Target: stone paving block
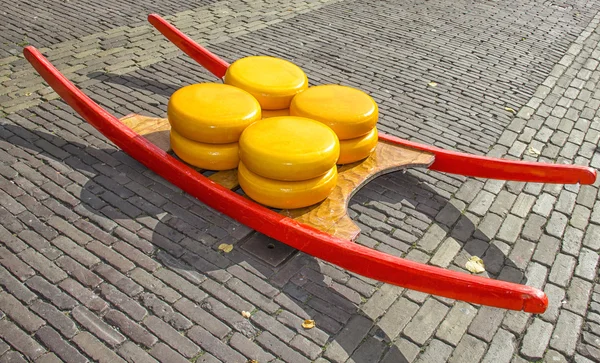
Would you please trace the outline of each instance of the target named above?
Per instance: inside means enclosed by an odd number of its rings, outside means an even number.
[[[89,252],[84,248],[80,246],[68,238],[64,236],[60,236],[52,240],[52,244],[59,248],[68,255],[72,257],[76,261],[82,264],[88,268],[100,262],[100,259]]]
[[[404,330],[404,334],[406,335],[418,344],[424,344],[434,332],[445,316],[449,309],[444,305],[433,299],[429,299],[425,303],[419,310]]]
[[[156,360],[145,351],[134,343],[129,341],[119,347],[118,352],[127,362],[136,362],[143,363],[141,362],[155,363],[159,362]],[[161,348],[156,349],[150,350],[161,358],[161,353],[157,354],[157,350]],[[172,359],[176,359],[174,355]],[[168,359],[168,356],[163,357]]]
[[[549,235],[559,238],[562,238],[564,232],[568,222],[568,218],[563,213],[553,212],[549,220],[545,230]]]
[[[575,256],[579,256],[580,249],[582,244],[583,236],[584,235],[582,231],[576,228],[570,227],[572,226],[567,226],[563,239],[562,244],[562,251],[567,254]]]
[[[108,306],[106,302],[92,291],[86,288],[73,279],[68,278],[62,281],[58,286],[67,292],[78,300],[89,309],[96,312],[101,312],[105,310]]]
[[[240,352],[247,358],[250,360],[254,359],[259,362],[267,362],[272,361],[275,357],[271,354],[266,352],[259,346],[239,333],[234,333],[231,337],[229,342],[233,348]]]
[[[45,321],[40,318],[34,313],[24,306],[14,297],[6,292],[0,292],[0,309],[5,313],[15,322],[28,332],[32,333],[38,330],[41,326],[45,325]]]
[[[487,212],[491,206],[495,198],[494,194],[490,193],[486,191],[482,191],[477,194],[477,196],[471,203],[467,209],[471,212],[479,216],[484,216]]]
[[[537,200],[532,209],[535,213],[539,214],[544,217],[549,217],[552,209],[556,201],[556,197],[546,193],[543,193]]]
[[[181,295],[161,281],[157,279],[140,268],[137,268],[130,272],[129,276],[134,280],[147,289],[153,292],[159,296],[163,298],[168,302],[173,303],[179,299]]]
[[[108,301],[127,314],[136,321],[142,320],[147,314],[147,310],[144,308],[137,302],[118,290],[113,286],[109,284],[102,284],[100,288],[101,293],[104,298]]]
[[[73,337],[73,342],[84,352],[89,356],[96,361],[103,363],[120,362],[126,362],[121,358],[113,351],[108,348],[104,345],[92,335],[87,332],[82,332]]]
[[[155,272],[154,275],[167,284],[174,288],[182,294],[194,301],[199,302],[206,298],[207,294],[186,280],[179,276],[175,273],[167,269],[162,268]]]
[[[583,241],[583,245],[589,248],[594,251],[598,251],[600,248],[600,226],[594,224],[590,224],[587,229]]]
[[[206,330],[198,326],[195,326],[188,331],[188,337],[193,341],[199,345],[205,350],[209,352],[219,359],[230,362],[239,362],[241,363],[246,362],[246,358],[213,336]],[[278,339],[266,332],[263,332],[258,339],[259,343],[266,345],[268,350],[274,349],[278,351],[276,354],[280,357],[282,352],[279,347],[285,348],[286,353],[288,349],[293,356],[297,355],[300,359],[301,356],[298,353],[294,352],[289,348],[282,344],[275,344],[272,347],[271,344]],[[269,335],[272,339],[268,341],[266,336],[262,340],[263,335]]]
[[[574,277],[571,282],[570,286],[567,290],[567,301],[564,308],[581,315],[585,315],[593,286],[590,282],[584,280],[577,277]]]
[[[51,351],[55,353],[61,358],[65,361],[72,362],[88,362],[88,359],[80,353],[67,342],[62,339],[59,333],[50,327],[46,326],[37,331],[35,335],[38,339],[42,341]]]
[[[496,362],[510,362],[511,359],[516,348],[516,344],[514,335],[500,328],[495,335],[485,355],[481,361],[487,363]]]
[[[549,343],[553,328],[552,324],[544,322],[540,319],[534,319],[533,323],[528,328],[523,339],[522,346],[520,352],[523,356],[533,360],[540,359],[543,357]]]
[[[420,363],[431,362],[447,362],[452,352],[452,347],[438,340],[433,339],[429,344],[425,350],[418,358],[416,362]]]
[[[56,260],[56,264],[62,269],[66,272],[72,277],[87,287],[92,289],[99,285],[103,281],[98,276],[86,268],[70,257],[66,256],[62,256]]]
[[[400,298],[391,306],[381,318],[378,324],[379,328],[385,333],[386,337],[390,341],[394,341],[396,338],[412,318],[419,308],[418,305],[411,302],[405,298]]]
[[[461,339],[459,344],[453,352],[448,362],[453,363],[472,361],[479,361],[482,357],[486,349],[486,344],[483,342],[467,334]]]
[[[169,362],[182,363],[189,361],[178,353],[173,350],[164,343],[157,343],[153,348],[148,351],[149,354],[161,362]]]
[[[593,281],[596,275],[599,258],[598,253],[585,248],[581,249],[577,266],[575,270],[575,275],[591,281]]]
[[[201,306],[197,305],[191,301],[183,298],[173,305],[175,309],[176,309],[188,318],[197,324],[203,325],[204,328],[208,330],[214,335],[220,339],[223,339],[231,330],[231,329],[207,312]]]
[[[32,301],[37,298],[37,295],[35,294],[19,281],[10,274],[10,272],[2,267],[0,267],[0,286],[4,288],[7,292],[21,301],[28,304]]]
[[[56,329],[63,335],[68,338],[72,338],[78,331],[78,329],[74,322],[66,315],[62,312],[55,308],[54,306],[41,301],[42,300],[37,300],[31,305],[31,309],[44,319],[45,319],[48,324],[52,326]]]
[[[291,346],[300,352],[305,356],[312,360],[316,359],[322,352],[322,349],[316,344],[301,335],[296,335],[290,342]],[[385,344],[371,337],[372,342],[367,343],[368,341],[362,344],[353,355],[356,355],[359,361],[365,361],[359,359],[378,359],[385,347]],[[367,347],[367,348],[361,351],[362,347]],[[378,351],[380,355],[376,355]],[[353,360],[352,356],[349,360]]]
[[[494,336],[504,317],[504,311],[500,309],[485,306],[480,308],[477,314],[469,326],[468,331],[471,334],[488,342],[490,342]]]
[[[27,249],[19,254],[19,257],[23,259],[26,263],[32,267],[46,278],[53,283],[57,283],[64,279],[68,277],[66,273],[52,262],[42,255],[32,249]]]
[[[2,363],[7,362],[14,363],[12,362],[19,363],[25,363],[27,362],[23,357],[22,355],[15,351],[9,351],[1,357],[0,358],[2,361]]]
[[[137,295],[143,291],[143,288],[128,277],[122,274],[115,269],[109,265],[101,263],[94,268],[94,272],[95,272],[101,276],[108,282],[114,285],[120,290],[130,296],[134,296]]]
[[[576,261],[574,257],[563,254],[558,254],[553,264],[549,277],[549,281],[557,285],[562,287],[566,287],[570,281],[575,267]]]
[[[526,221],[521,234],[524,239],[532,241],[538,241],[544,231],[544,227],[548,221],[547,219],[536,214],[532,214]]]
[[[60,309],[72,309],[79,304],[72,298],[63,292],[58,288],[39,276],[34,276],[25,283],[31,289],[37,292],[49,300],[54,305]]]
[[[0,338],[1,338],[17,350],[26,356],[31,359],[35,359],[45,353],[46,349],[33,339],[29,335],[12,323],[4,319],[5,320],[0,320]]]
[[[200,352],[200,348],[178,332],[166,323],[154,316],[149,316],[144,320],[143,324],[160,339],[187,358],[193,358]]]
[[[75,320],[89,331],[112,347],[118,346],[125,341],[125,337],[110,326],[101,320],[93,313],[88,310],[85,307],[79,306],[72,310],[72,315]]]
[[[454,346],[457,345],[463,336],[472,320],[474,319],[477,311],[473,306],[463,302],[457,302],[452,308],[437,330],[436,337]]]
[[[536,261],[548,266],[552,265],[557,254],[560,244],[560,240],[554,237],[547,235],[543,235],[539,241],[534,254],[532,260]]]
[[[10,252],[6,248],[0,247],[0,263],[15,276],[22,281],[26,280],[35,274],[34,270],[15,255]]]
[[[113,325],[118,327],[121,332],[126,335],[135,342],[143,345],[150,349],[158,340],[155,336],[150,333],[140,325],[127,318],[124,314],[116,310],[109,310],[104,317],[106,321]]]
[[[355,315],[345,326],[335,339],[327,348],[324,354],[325,357],[335,362],[344,362],[349,358],[350,354],[361,342],[370,330],[372,325],[372,321],[360,315]]]
[[[261,309],[268,313],[273,314],[280,308],[278,304],[274,303],[274,302],[250,287],[240,280],[236,278],[230,278],[226,283],[227,287],[228,287],[234,292],[238,294],[242,297],[248,300]],[[335,298],[331,301],[334,302]]]
[[[302,328],[303,319],[297,316],[286,310],[282,310],[277,316],[277,320],[298,334],[305,336],[312,340],[320,346],[325,345],[329,338],[329,335],[318,327],[310,329],[306,329]],[[311,318],[305,312],[306,317]]]
[[[524,223],[524,220],[518,217],[512,215],[508,215],[501,227],[496,237],[508,243],[514,243],[517,239],[520,233]]]
[[[364,314],[372,319],[376,319],[384,313],[394,302],[398,298],[402,292],[401,288],[388,284],[384,284],[375,293],[371,299],[360,308]]]
[[[502,323],[502,328],[503,328],[518,335],[523,333],[528,322],[529,318],[529,314],[525,313],[521,311],[508,311],[506,314],[504,319]]]
[[[184,330],[189,329],[193,325],[192,322],[182,315],[174,311],[170,304],[163,301],[155,295],[150,293],[144,293],[140,295],[142,304],[156,315],[172,325],[175,329],[180,330]]]
[[[562,310],[555,327],[550,343],[550,347],[568,356],[572,356],[574,354],[579,333],[579,331],[583,323],[583,319],[579,316],[574,314],[571,312],[566,310]]]

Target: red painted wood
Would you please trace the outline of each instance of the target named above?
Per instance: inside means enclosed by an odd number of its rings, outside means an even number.
[[[437,147],[412,142],[390,135],[380,134],[379,139],[399,145],[433,153],[436,161],[428,168],[437,171],[473,177],[531,182],[570,184],[580,183],[585,184],[594,184],[597,174],[596,170],[585,166],[529,162],[492,158],[445,150]]]
[[[306,253],[367,277],[403,287],[467,302],[541,314],[547,308],[548,300],[543,292],[533,287],[489,279],[448,270],[399,258],[332,236],[283,216],[257,204],[215,183],[166,153],[133,131],[99,106],[71,83],[32,46],[24,48],[25,57],[56,92],[85,119],[119,147],[134,158],[159,175],[209,206],[256,230]]]
[[[223,78],[229,66],[229,64],[200,45],[184,34],[157,14],[150,14],[148,17],[148,21],[169,40],[193,59],[213,74],[219,78]]]

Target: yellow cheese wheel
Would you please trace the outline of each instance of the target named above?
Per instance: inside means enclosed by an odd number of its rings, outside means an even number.
[[[178,157],[187,163],[200,168],[208,170],[227,170],[236,168],[239,162],[239,148],[237,142],[224,144],[210,144],[197,142],[183,137],[173,129],[171,129],[170,136],[170,141],[172,149]]]
[[[295,181],[312,179],[327,173],[335,164],[339,156],[339,140],[333,131],[322,123],[309,119],[299,117],[283,116],[257,121],[244,130],[239,140],[240,150],[240,160],[254,173],[266,178],[288,181]]]
[[[168,119],[173,129],[186,138],[199,142],[216,144],[237,142],[243,130],[254,121],[261,119],[261,111],[259,103],[252,95],[238,88],[228,85],[212,83],[205,83],[186,86],[176,91],[170,98],[167,109]]]
[[[293,97],[298,93],[308,88],[308,80],[303,70],[291,62],[281,59],[268,56],[249,56],[238,60],[231,64],[226,73],[224,79],[224,83],[238,87],[252,94],[259,102],[263,109],[274,110],[288,108]]]
[[[240,186],[247,195],[254,200],[260,203],[274,208],[287,209],[301,208],[318,203],[327,198],[336,185],[337,179],[337,169],[335,166],[323,175],[316,178],[302,181],[282,181],[265,178],[253,173],[240,161],[238,168],[238,178]]]
[[[345,86],[335,85],[323,85],[310,88],[294,97],[290,106],[290,115],[310,118],[321,122],[332,128],[341,140],[356,138],[366,134],[375,127],[378,119],[378,107],[375,101],[366,93],[357,89]]]
[[[262,110],[262,119],[281,116],[289,116],[289,110],[287,107],[286,109],[276,110]]]
[[[376,148],[378,140],[378,133],[376,128],[374,128],[367,134],[357,138],[340,141],[340,156],[337,163],[340,164],[348,164],[367,158]]]

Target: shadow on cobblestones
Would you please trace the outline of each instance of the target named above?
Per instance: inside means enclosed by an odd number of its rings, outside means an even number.
[[[358,355],[356,336],[362,334],[361,339],[370,332],[370,346],[387,345],[397,337],[388,335],[389,328],[376,317],[371,319],[363,296],[370,297],[383,287],[374,281],[352,274],[304,254],[297,254],[280,266],[273,267],[255,258],[239,247],[246,237],[255,232],[215,212],[150,172],[122,152],[114,149],[83,145],[45,132],[8,124],[3,127],[11,133],[20,136],[6,139],[12,145],[29,149],[40,157],[66,164],[89,178],[75,197],[79,199],[89,218],[100,225],[111,225],[110,233],[150,255],[154,261],[198,283],[212,297],[203,301],[201,307],[224,320],[245,336],[253,339],[264,330],[270,330],[269,315],[276,314],[282,323],[290,325],[290,319],[313,319],[318,322],[317,342],[322,346],[328,344],[327,353],[350,357],[353,353]],[[500,278],[517,282],[523,279],[523,273],[467,219],[460,219],[461,211],[419,178],[419,174],[397,172],[376,179],[356,194],[350,204],[353,217],[364,230],[358,242],[383,251],[427,263],[418,241],[433,226],[437,226],[454,237],[462,252],[449,268],[460,269],[468,255],[482,255],[491,276],[496,277],[508,266],[513,268],[513,273],[501,274]],[[387,362],[401,362],[406,360],[396,344],[385,355]],[[141,294],[141,302],[151,310],[156,308],[154,292]],[[52,145],[60,145],[62,152],[58,153],[51,147],[41,148],[29,142],[35,139],[45,140]],[[240,310],[250,311],[258,309],[268,314],[255,313],[251,320],[237,319]],[[449,227],[438,221],[442,209],[446,215],[457,215],[456,221],[444,221]],[[226,255],[217,249],[221,243],[234,244],[234,250]],[[125,163],[116,169],[110,166],[112,159]],[[398,226],[387,231],[387,223]],[[381,206],[397,206],[395,210]]]

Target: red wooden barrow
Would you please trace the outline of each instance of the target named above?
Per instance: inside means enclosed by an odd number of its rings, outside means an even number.
[[[484,157],[449,151],[408,141],[389,135],[380,135],[380,144],[372,156],[364,161],[340,167],[338,186],[332,196],[316,207],[279,212],[266,208],[231,190],[238,186],[235,171],[217,173],[207,177],[169,154],[164,135],[168,133],[169,126],[166,120],[133,115],[120,120],[103,109],[70,82],[33,46],[24,48],[25,57],[56,92],[82,117],[125,152],[162,177],[209,206],[253,229],[311,255],[367,277],[419,291],[478,304],[542,314],[547,307],[548,299],[543,292],[535,288],[444,269],[389,255],[352,242],[357,234],[356,227],[346,215],[347,202],[355,191],[375,176],[411,165],[425,166],[438,171],[476,177],[533,182],[592,184],[596,178],[596,171],[588,167],[512,161]],[[228,64],[190,39],[157,15],[149,15],[149,21],[170,40],[220,79],[225,74]]]

